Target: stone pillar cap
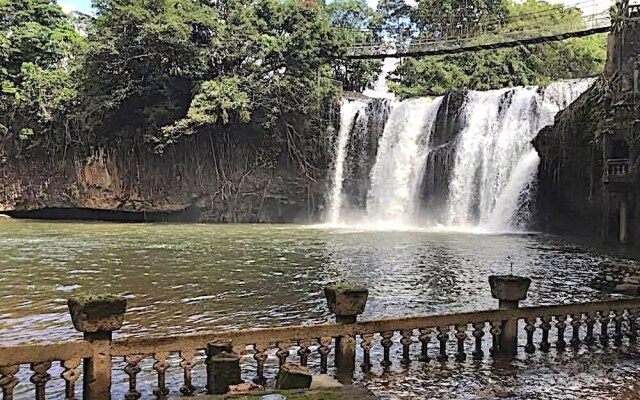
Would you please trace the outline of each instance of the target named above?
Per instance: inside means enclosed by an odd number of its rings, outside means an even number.
[[[492,297],[502,301],[509,301],[514,302],[523,300],[527,298],[527,293],[531,282],[531,278],[513,275],[493,275],[489,277],[489,282],[491,287]]]

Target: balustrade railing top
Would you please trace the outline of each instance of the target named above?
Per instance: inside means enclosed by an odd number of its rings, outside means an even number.
[[[139,399],[143,393],[138,387],[142,360],[151,359],[157,380],[153,393],[159,400],[174,392],[187,396],[202,392],[195,385],[192,376],[194,366],[206,359],[206,392],[215,394],[223,393],[232,385],[237,383],[241,373],[241,358],[253,364],[254,382],[263,385],[268,381],[269,359],[275,359],[279,369],[294,361],[302,367],[310,367],[324,375],[335,366],[337,378],[348,384],[353,377],[357,359],[365,372],[373,369],[375,357],[380,357],[379,364],[386,371],[393,363],[391,348],[401,346],[400,364],[406,366],[413,362],[448,361],[451,357],[457,362],[464,362],[469,356],[477,361],[487,357],[512,359],[518,352],[518,331],[526,332],[525,353],[556,351],[560,352],[569,346],[577,349],[582,346],[636,346],[640,300],[636,298],[589,303],[519,308],[519,301],[526,297],[529,280],[510,276],[492,278],[492,295],[500,301],[499,309],[451,314],[363,321],[356,321],[366,302],[366,291],[360,290],[358,298],[352,289],[328,296],[330,308],[340,323],[243,330],[229,330],[180,335],[122,338],[112,341],[110,333],[118,328],[123,314],[105,312],[110,309],[102,303],[99,319],[91,315],[92,304],[82,305],[82,311],[71,315],[75,326],[84,332],[85,340],[73,342],[0,347],[0,386],[5,400],[11,400],[17,384],[21,364],[31,364],[31,377],[36,399],[45,399],[52,362],[59,362],[62,369],[60,376],[65,386],[66,399],[77,397],[76,381],[83,376],[82,396],[86,399],[108,399],[111,395],[111,370],[124,360],[122,369],[128,377],[128,389],[124,394],[124,399]],[[178,367],[183,377],[179,384],[167,381],[167,370]],[[450,340],[456,342],[453,348],[447,347]],[[223,358],[219,360],[220,349],[225,349]],[[414,356],[414,344],[419,347]]]

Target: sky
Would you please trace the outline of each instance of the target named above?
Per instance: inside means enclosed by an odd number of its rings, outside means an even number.
[[[606,9],[613,4],[614,0],[547,0],[552,3],[562,3],[572,6],[578,4],[582,8],[586,15],[597,13]],[[87,13],[91,13],[91,0],[58,0],[59,5],[67,12],[76,11]],[[377,6],[378,0],[368,0],[369,5],[373,7]],[[416,1],[406,0],[409,4]]]

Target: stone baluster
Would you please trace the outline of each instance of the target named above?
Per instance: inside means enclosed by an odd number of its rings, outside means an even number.
[[[266,352],[268,345],[265,343],[258,343],[254,345],[255,353],[253,357],[256,361],[256,376],[253,380],[253,382],[259,385],[265,385],[267,381],[265,377],[264,372],[265,363],[268,357]]]
[[[455,335],[457,340],[457,352],[455,356],[455,360],[459,362],[465,361],[467,356],[464,347],[464,343],[467,337],[466,331],[467,329],[467,324],[460,324],[455,326],[456,331]]]
[[[331,350],[330,345],[331,347],[332,339],[331,337],[321,337],[319,341],[318,353],[320,354],[320,370],[321,374],[327,374],[328,370],[328,356]]]
[[[499,357],[500,351],[500,347],[501,343],[500,341],[500,337],[502,333],[502,321],[490,321],[490,331],[489,331],[492,336],[492,347],[490,351],[490,354],[495,357]]]
[[[582,317],[582,313],[575,313],[571,315],[572,337],[570,344],[574,349],[578,349],[581,344],[580,334],[580,330]]]
[[[509,312],[508,318],[501,323],[498,347],[494,345],[494,357],[500,358],[511,359],[515,358],[517,354],[518,338],[518,319],[517,314],[519,307],[519,302],[526,299],[528,290],[531,282],[530,278],[511,275],[494,276],[489,276],[489,281],[491,288],[492,296],[499,300],[499,309]]]
[[[364,372],[370,372],[372,365],[370,356],[370,352],[373,347],[374,341],[374,334],[361,334],[362,343],[361,341],[361,347],[363,350],[364,355],[363,356],[363,362],[361,366]]]
[[[308,340],[306,339],[302,339],[298,341],[298,344],[299,348],[297,352],[297,353],[300,359],[300,365],[305,367],[308,366],[308,357],[311,352],[310,348],[311,344],[312,343]]]
[[[623,334],[622,331],[622,327],[624,319],[624,310],[614,310],[615,318],[614,317],[615,325],[614,342],[616,346],[618,346],[622,345]]]
[[[556,318],[556,326],[558,337],[556,344],[556,348],[558,352],[564,351],[566,347],[565,332],[567,326],[566,321],[567,316],[563,315],[557,315]]]
[[[191,396],[195,393],[195,388],[192,382],[192,370],[194,366],[194,359],[196,354],[196,350],[191,349],[189,350],[184,350],[180,351],[181,361],[179,365],[183,371],[183,384],[180,388],[180,392],[185,396]]]
[[[629,309],[627,315],[628,323],[628,327],[629,331],[627,335],[631,344],[632,344],[636,343],[637,339],[637,310],[633,309]]]
[[[30,379],[30,380],[35,386],[35,400],[46,400],[46,383],[51,379],[51,375],[48,372],[51,366],[52,362],[41,362],[37,363],[31,363],[31,370],[34,372]]]
[[[586,313],[586,321],[585,319],[586,327],[586,332],[584,341],[587,346],[591,346],[595,343],[594,330],[595,321],[595,316],[593,312],[590,312]]]
[[[127,365],[125,366],[124,371],[129,377],[129,389],[127,393],[126,391],[125,398],[127,400],[137,400],[141,398],[141,393],[137,389],[137,376],[141,369],[138,363],[145,357],[142,355],[130,355],[124,358]]]
[[[610,320],[609,315],[609,311],[601,311],[599,314],[599,319],[601,327],[600,338],[600,342],[602,346],[608,346],[609,342],[609,338],[608,327]]]
[[[75,382],[79,379],[80,375],[78,368],[82,361],[81,359],[72,359],[68,360],[60,361],[60,366],[64,369],[60,376],[65,382],[65,400],[77,400],[75,393]]]
[[[356,324],[358,315],[364,313],[368,296],[368,290],[361,286],[341,284],[325,287],[324,291],[329,310],[335,315],[336,323],[343,324]],[[337,371],[337,377],[340,382],[344,384],[351,384],[355,370],[356,348],[356,337],[352,334],[336,336],[335,364]]]
[[[420,361],[425,362],[429,362],[430,360],[428,353],[428,345],[431,340],[431,336],[432,328],[422,328],[418,330],[420,334],[419,336],[419,340],[421,344],[421,350]]]
[[[281,367],[286,363],[286,359],[288,358],[290,354],[289,349],[289,343],[285,342],[278,342],[276,345],[278,349],[276,353],[276,355],[279,361],[279,366]]]
[[[549,340],[549,334],[551,327],[552,316],[541,316],[541,322],[540,326],[542,331],[542,335],[541,342],[538,348],[543,352],[548,352],[551,347]]]
[[[403,330],[405,331],[400,331],[400,336],[403,336],[400,340],[400,344],[402,345],[402,359],[401,364],[406,366],[411,364],[411,355],[410,353],[411,349],[411,345],[413,342],[412,335],[413,337],[413,331],[407,330]]]
[[[474,360],[482,360],[484,357],[484,352],[482,348],[482,340],[485,335],[484,329],[486,324],[485,322],[477,322],[472,325],[474,329],[473,334],[475,341],[475,348],[473,352],[472,351],[472,356]]]
[[[169,393],[169,390],[166,385],[166,372],[170,365],[167,360],[169,356],[169,352],[159,352],[154,354],[154,358],[156,362],[152,365],[157,374],[157,380],[158,386],[152,391],[158,400],[162,400],[166,398]]]
[[[439,351],[436,359],[441,362],[444,362],[448,360],[447,350],[446,345],[447,347],[447,342],[449,338],[449,330],[450,330],[449,326],[442,326],[437,328],[437,333],[436,337],[439,343]]]
[[[18,365],[12,365],[8,366],[0,366],[0,388],[2,389],[3,399],[6,400],[14,400],[13,393],[15,387],[19,381],[15,376],[18,372],[21,366]]]
[[[387,331],[381,333],[382,338],[379,343],[382,344],[382,360],[381,364],[383,368],[388,369],[391,365],[391,346],[393,346],[393,341],[391,340],[393,337],[393,331]]]
[[[527,334],[527,342],[525,346],[525,352],[529,354],[535,353],[536,348],[534,342],[534,336],[536,328],[536,324],[537,318],[525,318],[525,330]]]
[[[69,299],[68,306],[75,329],[83,333],[86,341],[90,343],[93,353],[91,357],[84,359],[83,368],[83,396],[85,400],[111,400],[111,371],[112,367],[111,350],[112,333],[121,328],[126,310],[127,300],[123,298],[111,296],[89,296]]]

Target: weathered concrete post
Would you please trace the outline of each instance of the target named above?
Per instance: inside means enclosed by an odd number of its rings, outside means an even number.
[[[331,313],[335,314],[336,322],[342,324],[352,324],[357,322],[357,316],[363,313],[365,308],[368,297],[368,289],[363,287],[349,284],[340,284],[326,287],[324,291],[328,307]],[[356,343],[355,335],[350,334],[336,337],[335,363],[337,370],[337,377],[340,382],[344,384],[350,384],[352,380],[355,369]]]
[[[501,328],[502,332],[499,339],[499,347],[494,354],[495,358],[512,359],[517,356],[518,336],[518,320],[516,313],[519,307],[519,301],[526,299],[528,290],[531,282],[530,278],[512,275],[501,275],[499,276],[489,276],[489,282],[491,287],[492,297],[499,299],[499,308],[505,310],[512,311],[508,319],[504,321]]]
[[[233,352],[233,347],[231,341],[212,343],[208,344],[206,352],[207,356],[206,360],[207,380],[207,394],[224,394],[228,392],[230,386],[243,383],[241,377],[240,356]]]
[[[621,244],[628,244],[628,207],[627,192],[622,192],[620,198],[619,223],[620,228],[619,233],[619,240]]]
[[[111,400],[111,350],[112,332],[121,328],[126,310],[127,300],[118,296],[87,296],[68,299],[68,305],[74,327],[84,334],[84,339],[93,345],[93,357],[84,359],[83,370],[83,398],[87,400]]]

